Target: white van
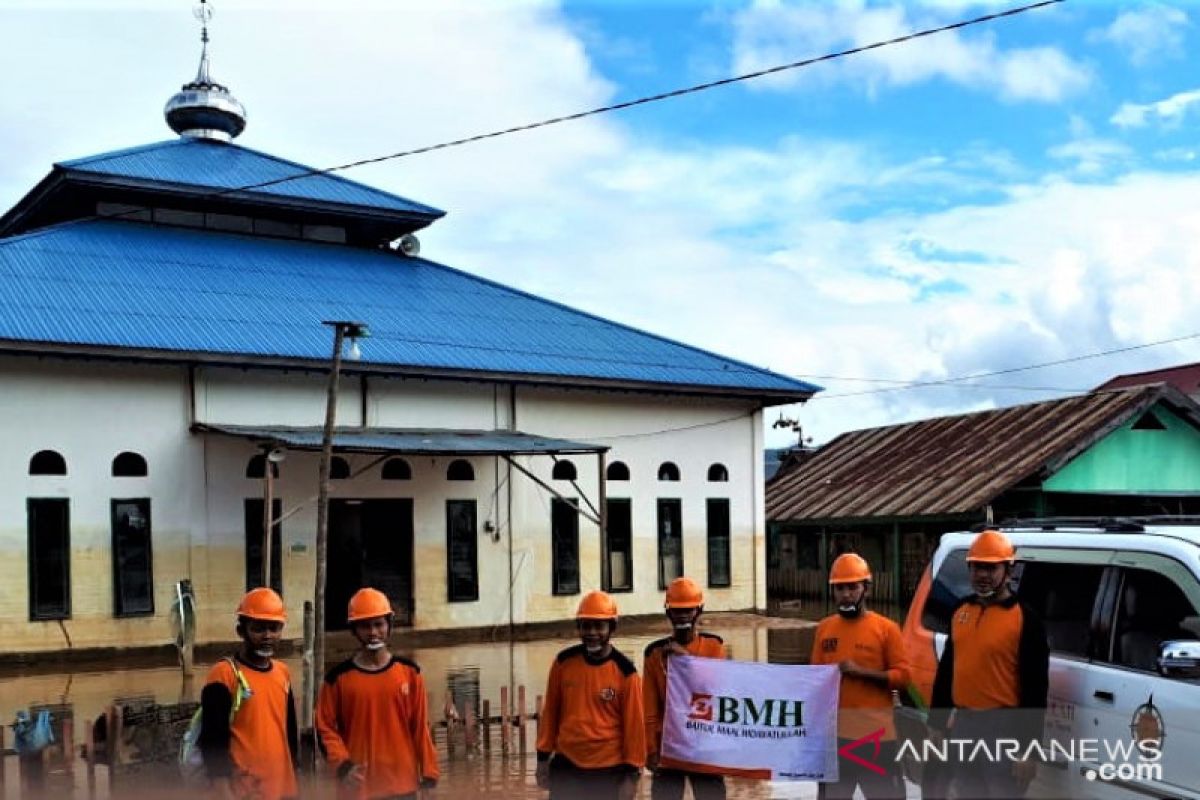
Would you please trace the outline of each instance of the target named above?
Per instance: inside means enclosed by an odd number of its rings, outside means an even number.
[[[1041,519],[1000,526],[1018,550],[1013,582],[1021,599],[1042,614],[1051,651],[1049,693],[1043,749],[1052,751],[1053,762],[1041,766],[1029,797],[1082,798],[1200,798],[1200,518],[1154,518],[1113,520]],[[904,628],[916,686],[928,703],[937,659],[942,651],[951,611],[970,591],[965,556],[976,533],[960,532],[943,536],[912,602]],[[902,728],[914,712],[901,708],[897,711]],[[1126,748],[1139,741],[1144,747],[1130,753]],[[1162,756],[1155,758],[1155,741]]]

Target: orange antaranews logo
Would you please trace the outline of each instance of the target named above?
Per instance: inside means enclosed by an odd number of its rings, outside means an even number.
[[[712,695],[703,693],[693,693],[690,702],[691,712],[687,718],[694,720],[713,721],[713,708],[711,704]]]
[[[886,770],[876,763],[881,751],[881,741],[885,732],[885,728],[879,728],[873,732],[848,743],[838,749],[839,755],[881,775],[886,775]],[[857,747],[870,742],[875,746],[871,762],[853,752]]]

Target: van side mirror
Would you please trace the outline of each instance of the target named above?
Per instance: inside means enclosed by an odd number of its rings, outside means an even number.
[[[1159,673],[1166,677],[1184,679],[1200,679],[1200,640],[1169,640],[1161,643],[1159,649],[1159,655],[1157,661]]]

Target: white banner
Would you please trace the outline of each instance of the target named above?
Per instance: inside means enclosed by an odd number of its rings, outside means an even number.
[[[669,658],[661,753],[663,765],[690,770],[780,780],[837,781],[837,711],[840,676],[837,666],[778,665],[673,655]]]

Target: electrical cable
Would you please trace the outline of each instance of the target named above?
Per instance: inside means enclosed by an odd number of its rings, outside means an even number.
[[[228,188],[202,194],[197,199],[204,200],[273,186],[297,180],[340,172],[359,167],[437,151],[662,101],[801,68],[980,24],[1065,2],[1065,0],[1043,0],[1036,3],[1008,9],[848,49],[720,79],[543,120],[380,156],[358,160],[330,167],[303,170],[293,175],[267,181]],[[148,208],[136,207],[118,212],[89,215],[15,237],[0,240],[0,247],[70,225],[99,220],[115,219],[145,212]]]
[[[376,157],[364,159],[324,169],[317,169],[236,189],[225,190],[219,194],[269,187],[295,180],[436,151],[595,116],[657,102],[801,68],[919,39],[992,21],[1064,2],[1066,0],[1044,0],[1036,3],[1009,9],[848,49],[720,79],[548,119]]]
[[[953,385],[965,381],[1012,374],[1085,361],[1200,338],[1200,332],[1197,332],[1167,339],[1079,355],[1052,361],[939,380],[914,382],[899,386],[891,386],[853,392],[822,394],[815,396],[810,400],[852,397],[935,386]]]

